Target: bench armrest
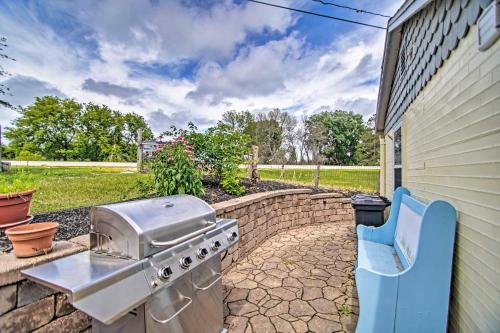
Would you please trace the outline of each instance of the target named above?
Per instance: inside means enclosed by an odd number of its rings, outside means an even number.
[[[356,229],[358,240],[364,240],[371,241],[372,239],[372,233],[375,228],[376,227],[371,227],[363,225],[361,225],[361,224],[357,226]]]
[[[362,225],[358,225],[356,231],[357,229],[358,240],[365,240],[379,243],[389,245],[393,245],[398,216],[399,216],[399,211],[403,195],[404,194],[410,195],[410,191],[403,187],[399,187],[399,188],[395,190],[389,216],[385,224],[379,227],[369,227]]]

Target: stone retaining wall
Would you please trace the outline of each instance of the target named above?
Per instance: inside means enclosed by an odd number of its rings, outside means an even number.
[[[353,220],[353,212],[349,199],[337,193],[312,194],[310,189],[292,189],[253,194],[213,205],[218,217],[238,218],[240,239],[239,244],[230,250],[223,261],[223,272],[229,270],[235,262],[247,255],[266,239],[283,230],[315,223],[346,220]],[[64,294],[58,293],[22,278],[20,274],[21,270],[41,263],[86,250],[89,243],[87,234],[68,241],[55,242],[53,253],[43,256],[25,259],[16,258],[12,253],[0,255],[0,332],[90,332],[91,321],[88,316],[72,307]]]
[[[345,198],[341,193],[330,193],[312,194],[310,189],[291,189],[262,193],[258,193],[218,203],[212,205],[216,211],[218,217],[238,218],[240,239],[239,244],[231,249],[223,261],[223,272],[229,270],[238,259],[246,256],[265,240],[283,230],[311,224],[335,221],[353,220],[354,216],[350,198]]]

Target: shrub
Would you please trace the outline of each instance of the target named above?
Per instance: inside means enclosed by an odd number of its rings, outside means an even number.
[[[239,165],[244,163],[246,154],[248,154],[250,141],[248,135],[242,134],[233,130],[227,125],[220,122],[217,126],[208,129],[206,133],[197,133],[192,130],[187,135],[193,143],[195,150],[196,159],[200,164],[204,171],[213,176],[217,177],[224,191],[230,194],[238,195],[244,192],[244,187],[240,184],[240,180],[238,176]]]
[[[151,162],[151,167],[152,175],[150,187],[157,195],[190,194],[201,197],[204,193],[201,170],[197,168],[194,156],[192,145],[187,142],[182,135],[175,140],[163,146],[162,150],[155,153]],[[139,186],[143,192],[148,186],[143,184]]]

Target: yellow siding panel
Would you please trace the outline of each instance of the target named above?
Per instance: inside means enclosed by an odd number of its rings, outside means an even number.
[[[458,225],[456,239],[449,327],[451,332],[500,332],[500,42],[498,41],[486,52],[478,51],[476,45],[476,27],[474,26],[450,57],[412,103],[403,117],[403,184],[418,198],[427,202],[437,199],[443,199],[452,203],[458,211]],[[389,131],[385,138],[385,184],[387,195],[392,196],[392,165],[393,149],[392,140],[393,132]]]

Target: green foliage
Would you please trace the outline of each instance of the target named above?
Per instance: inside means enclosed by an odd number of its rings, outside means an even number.
[[[375,133],[375,115],[372,115],[367,122],[363,131],[361,135],[359,143],[356,148],[355,157],[356,162],[360,165],[371,165],[369,166],[379,165],[380,149],[380,142],[378,137]]]
[[[239,169],[239,165],[243,163],[249,150],[249,136],[234,130],[226,124],[220,122],[217,126],[209,128],[205,133],[197,133],[193,130],[187,134],[188,140],[193,143],[196,159],[204,171],[213,176],[218,178],[224,191],[230,194],[238,195],[244,192],[244,187],[240,184],[240,180],[238,176]]]
[[[23,150],[18,154],[17,159],[23,161],[38,161],[45,160],[45,159],[42,155],[25,150]]]
[[[351,310],[349,305],[347,304],[343,304],[339,307],[338,308],[338,314],[341,316],[349,316],[351,314]]]
[[[189,194],[201,197],[204,193],[201,170],[197,168],[193,155],[192,146],[185,140],[183,136],[179,136],[176,140],[165,145],[162,150],[158,151],[154,156],[151,164],[152,178],[153,176],[151,185],[154,192],[158,195]]]
[[[9,148],[13,150],[18,158],[22,151],[40,155],[49,160],[81,160],[104,161],[134,161],[136,157],[136,150],[137,130],[142,128],[144,140],[150,139],[154,136],[143,117],[133,113],[125,114],[115,111],[104,105],[96,105],[92,103],[81,104],[71,99],[63,99],[56,97],[46,96],[36,99],[32,105],[18,110],[20,115],[5,132],[5,136],[10,140]]]
[[[307,140],[314,149],[316,154],[326,157],[328,164],[341,165],[351,165],[356,163],[355,156],[355,151],[364,128],[363,120],[361,115],[345,111],[338,110],[334,111],[326,111],[310,116],[306,121]]]
[[[230,130],[236,131],[249,136],[252,144],[259,144],[256,140],[255,135],[256,124],[254,115],[248,111],[239,111],[231,110],[223,113],[222,118],[222,122],[229,126]]]
[[[233,111],[228,111],[223,114],[222,118],[222,122],[229,126],[231,130],[248,135],[251,144],[259,145],[259,158],[261,163],[274,163],[295,162],[297,158],[294,148],[295,130],[297,123],[295,117],[278,109],[275,109],[265,113],[263,111],[255,116],[248,111],[243,111],[239,112]]]

